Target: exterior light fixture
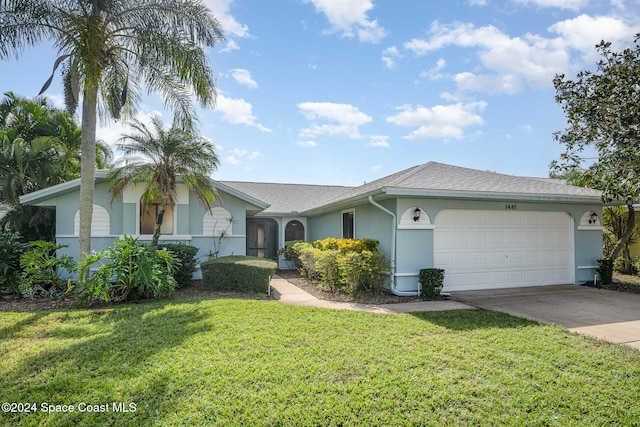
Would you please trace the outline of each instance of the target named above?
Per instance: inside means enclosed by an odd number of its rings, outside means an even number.
[[[589,220],[589,224],[597,224],[598,219],[598,215],[594,212],[592,212]]]
[[[418,207],[416,207],[414,211],[413,221],[418,222],[420,220],[421,212],[420,208]]]

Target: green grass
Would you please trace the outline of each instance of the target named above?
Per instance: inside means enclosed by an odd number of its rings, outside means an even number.
[[[220,299],[164,301],[106,308],[102,314],[84,310],[0,314],[0,394],[3,402],[36,403],[37,413],[0,413],[0,425],[66,426],[123,425],[183,426],[205,425],[238,426],[387,425],[483,425],[534,426],[638,425],[640,418],[640,351],[570,334],[555,326],[543,325],[493,312],[478,310],[392,315],[330,310],[285,305],[274,301]],[[76,405],[73,413],[43,413],[42,404]],[[80,403],[105,406],[110,412],[97,413],[79,412]],[[114,412],[112,403],[135,404],[135,412]]]

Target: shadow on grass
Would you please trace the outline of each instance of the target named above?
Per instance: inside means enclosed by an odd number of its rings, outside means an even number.
[[[501,329],[518,328],[537,324],[537,322],[503,313],[495,311],[480,309],[472,310],[458,310],[410,313],[415,317],[428,322],[432,323],[450,330],[461,331],[467,331],[481,329]]]
[[[23,341],[28,355],[0,374],[0,385],[5,402],[47,402],[63,405],[85,403],[100,404],[126,400],[126,404],[154,396],[161,396],[165,388],[162,378],[153,378],[153,369],[162,369],[156,367],[158,357],[172,357],[175,349],[194,336],[205,333],[214,326],[207,319],[206,311],[198,308],[198,300],[167,301],[153,303],[116,306],[107,308],[34,313],[1,331],[1,339],[13,338]],[[59,425],[90,425],[94,422],[104,425],[110,424],[103,414],[76,413],[55,414],[47,420]],[[16,421],[38,424],[37,418],[25,419],[18,414],[0,414]],[[38,322],[51,315],[51,321],[42,325],[42,332],[38,331]]]

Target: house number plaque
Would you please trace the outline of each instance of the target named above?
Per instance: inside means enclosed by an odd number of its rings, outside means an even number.
[[[517,205],[515,204],[506,204],[505,207],[506,210],[517,210]]]

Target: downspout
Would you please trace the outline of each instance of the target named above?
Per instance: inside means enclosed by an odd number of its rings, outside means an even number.
[[[392,232],[391,243],[390,266],[390,284],[392,293],[399,296],[415,296],[417,291],[398,291],[396,288],[396,248],[397,226],[397,219],[395,214],[373,200],[373,196],[369,195],[368,199],[371,204],[386,213],[392,217]]]

